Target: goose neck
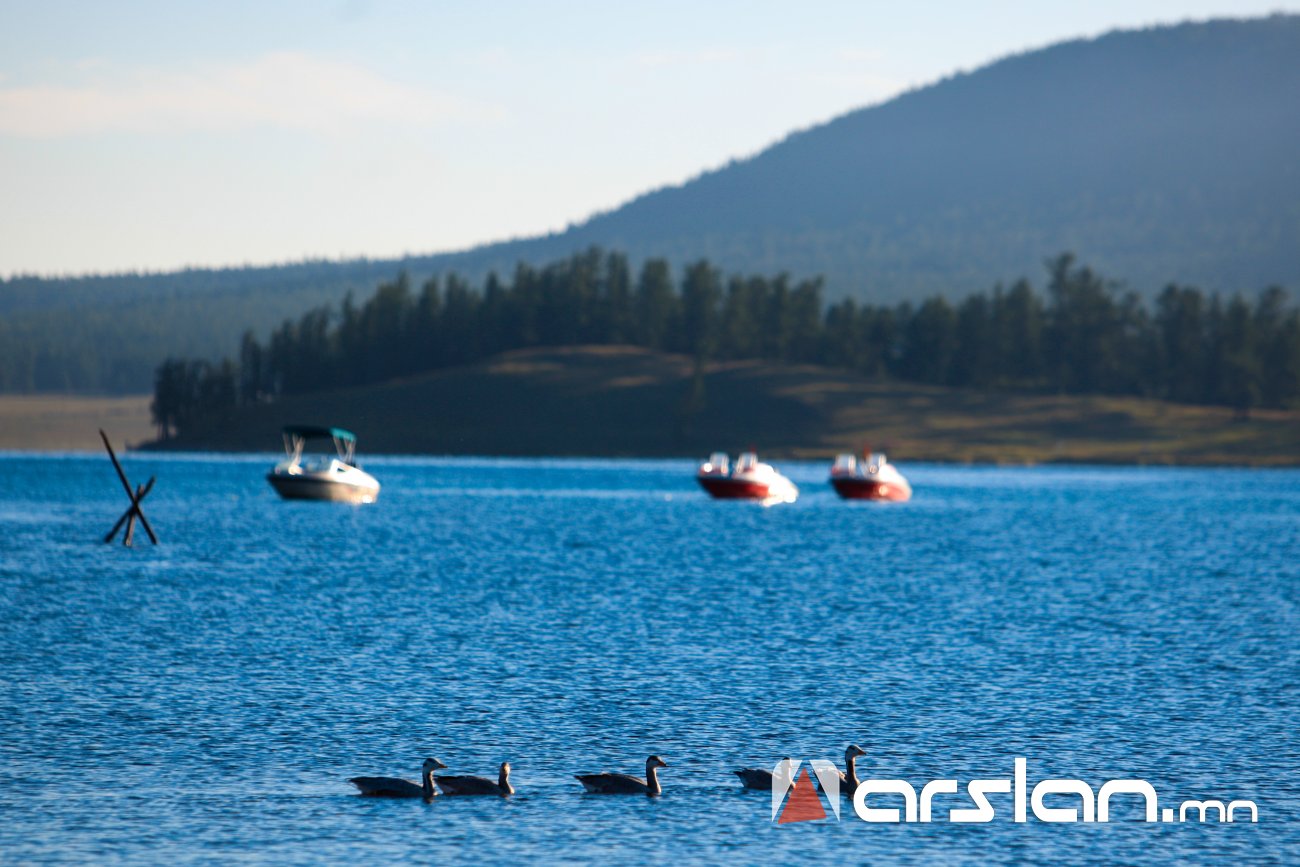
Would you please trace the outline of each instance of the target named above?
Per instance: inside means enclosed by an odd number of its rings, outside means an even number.
[[[431,799],[435,796],[436,792],[434,785],[434,769],[429,769],[423,773],[422,780],[422,788],[423,796],[426,800]]]

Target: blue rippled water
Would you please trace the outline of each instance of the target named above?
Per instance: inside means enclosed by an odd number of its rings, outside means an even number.
[[[0,859],[7,861],[437,861],[467,857],[590,861],[797,860],[898,861],[1294,861],[1300,849],[1300,611],[1300,474],[1292,471],[907,467],[918,494],[906,505],[845,504],[832,496],[821,464],[783,464],[805,493],[794,506],[711,502],[695,489],[688,462],[372,459],[367,466],[385,485],[379,503],[364,507],[279,502],[261,477],[274,458],[130,456],[133,479],[160,478],[146,509],[164,544],[127,549],[99,544],[125,498],[103,457],[6,457],[0,487]],[[1258,824],[1143,824],[1136,800],[1117,801],[1117,822],[1061,825],[1011,822],[1011,796],[995,795],[992,824],[865,824],[845,797],[842,821],[773,825],[767,794],[744,794],[729,770],[790,757],[838,759],[851,741],[866,748],[861,775],[912,781],[1011,776],[1014,757],[1028,758],[1029,780],[1146,778],[1168,807],[1188,798],[1249,798],[1259,805]],[[513,799],[372,800],[356,797],[345,779],[360,774],[416,775],[423,756],[436,755],[456,772],[486,774],[509,758],[519,792]],[[652,751],[668,760],[662,798],[585,796],[571,774],[609,769],[638,772]],[[969,804],[960,796],[939,796],[935,815]]]

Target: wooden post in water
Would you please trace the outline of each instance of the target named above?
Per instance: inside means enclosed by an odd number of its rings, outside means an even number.
[[[104,539],[104,543],[111,543],[118,532],[122,527],[124,523],[128,525],[128,530],[123,544],[130,545],[135,521],[135,507],[128,507]],[[136,502],[141,502],[151,490],[156,479],[152,476],[146,484],[137,488]]]
[[[127,547],[132,547],[136,520],[136,513],[133,509],[128,512],[129,517],[127,522],[127,526],[123,540],[123,545]],[[143,486],[137,486],[136,493],[136,498],[137,504],[142,498]]]
[[[128,528],[124,538],[124,545],[131,546],[135,520],[138,518],[152,543],[157,546],[158,540],[140,506],[140,502],[155,483],[152,477],[147,485],[134,490],[120,464],[105,432],[101,428],[99,432],[107,450],[111,461],[128,497],[131,502],[131,506],[114,527],[111,533],[106,537],[105,542],[110,542],[125,519]]]

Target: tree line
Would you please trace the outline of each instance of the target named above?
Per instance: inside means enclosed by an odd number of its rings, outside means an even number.
[[[1066,253],[1049,260],[1044,294],[1023,279],[952,303],[940,295],[917,304],[875,305],[846,300],[825,306],[821,278],[795,281],[788,276],[726,276],[704,259],[688,265],[677,278],[665,259],[648,259],[635,273],[624,254],[592,249],[541,268],[519,263],[507,284],[493,272],[477,287],[453,273],[413,287],[405,272],[383,285],[361,306],[349,295],[337,310],[326,304],[280,324],[264,341],[246,331],[237,361],[167,360],[156,370],[153,415],[162,437],[200,427],[227,415],[237,407],[328,387],[364,385],[470,362],[510,349],[579,344],[628,344],[692,356],[699,370],[707,360],[752,359],[834,366],[876,377],[947,386],[1079,394],[1131,395],[1230,407],[1243,417],[1254,407],[1284,407],[1300,403],[1300,312],[1276,286],[1250,298],[1169,284],[1150,306]]]

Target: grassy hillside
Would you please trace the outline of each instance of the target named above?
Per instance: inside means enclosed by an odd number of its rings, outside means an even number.
[[[0,400],[0,450],[83,451],[102,451],[103,447],[97,431],[102,428],[109,434],[116,448],[124,443],[137,444],[150,439],[157,434],[150,420],[150,394],[121,397],[76,397],[41,395],[1,395]]]
[[[943,293],[953,297],[1039,273],[1043,258],[1069,249],[1099,270],[1150,294],[1172,280],[1220,290],[1259,290],[1272,283],[1300,288],[1300,109],[1300,15],[1201,23],[1114,33],[1025,53],[911,92],[882,105],[859,109],[677,187],[660,189],[555,235],[494,244],[464,252],[391,261],[315,262],[268,268],[197,270],[168,274],[0,281],[0,390],[146,390],[152,368],[168,354],[231,354],[244,327],[267,331],[281,318],[409,269],[417,285],[424,276],[456,269],[476,281],[490,268],[509,273],[517,262],[543,263],[594,245],[627,252],[633,261],[663,255],[678,264],[704,256],[728,272],[826,275],[828,297],[850,296],[878,302]]]
[[[579,347],[506,353],[479,364],[370,388],[316,393],[250,409],[203,435],[169,443],[171,449],[276,450],[279,426],[288,423],[333,424],[356,431],[362,452],[499,455],[702,456],[715,449],[739,450],[752,444],[771,456],[824,457],[869,442],[903,460],[1009,463],[1064,461],[1134,463],[1300,465],[1300,412],[1261,412],[1249,421],[1234,421],[1227,410],[1130,399],[1012,395],[879,383],[827,369],[744,362],[710,365],[697,380],[687,358],[624,347]]]

